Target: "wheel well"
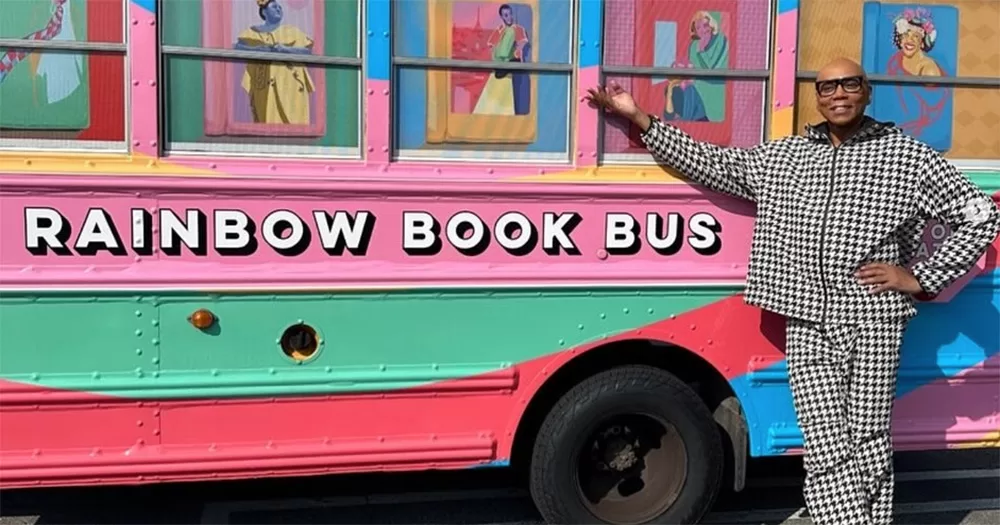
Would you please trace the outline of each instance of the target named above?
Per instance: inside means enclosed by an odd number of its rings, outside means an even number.
[[[586,378],[616,366],[637,364],[653,366],[672,373],[691,387],[716,417],[726,456],[726,479],[732,479],[735,490],[742,489],[746,458],[746,421],[734,393],[727,380],[709,363],[689,350],[658,341],[646,340],[627,340],[607,344],[584,353],[563,365],[536,393],[530,402],[516,429],[511,456],[511,465],[524,473],[528,470],[536,435],[549,411],[568,390]],[[736,411],[736,416],[722,413]]]

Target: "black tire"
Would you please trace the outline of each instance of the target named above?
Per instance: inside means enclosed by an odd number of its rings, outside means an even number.
[[[709,410],[692,389],[668,372],[650,366],[630,365],[611,369],[588,378],[569,390],[555,405],[544,420],[535,441],[531,463],[529,484],[532,498],[546,522],[556,524],[614,523],[697,523],[711,508],[719,491],[724,464],[724,454],[718,429]],[[645,456],[649,462],[672,467],[650,467],[648,474],[652,487],[670,486],[670,491],[655,491],[651,489],[634,503],[618,503],[618,510],[603,512],[590,505],[579,480],[594,479],[579,466],[581,455],[586,454],[584,465],[602,465],[599,476],[620,476],[623,468],[634,478],[636,466],[626,467],[627,461],[592,461],[595,456],[608,457],[608,450],[625,451],[623,456],[614,452],[610,457],[635,459],[621,443],[639,443],[631,438],[637,434],[629,428],[654,428],[635,420],[617,426],[625,438],[595,453],[593,435],[612,417],[636,417],[634,413],[674,426],[662,437],[670,442]],[[642,502],[641,498],[655,498],[655,493],[673,493],[672,501]],[[683,459],[685,463],[664,461],[668,449],[673,451],[673,459]],[[682,481],[670,481],[679,479],[678,470],[685,470]],[[622,505],[636,507],[635,512],[623,509]]]

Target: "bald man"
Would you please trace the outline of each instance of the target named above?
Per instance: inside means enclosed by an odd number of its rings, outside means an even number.
[[[744,301],[786,317],[789,380],[798,422],[804,436],[805,501],[816,524],[884,524],[891,523],[893,491],[891,420],[903,332],[915,313],[914,300],[931,298],[969,270],[1000,232],[1000,209],[939,153],[890,124],[863,115],[872,91],[861,65],[846,59],[836,59],[821,70],[814,85],[818,109],[826,121],[806,127],[806,135],[781,138],[749,148],[724,147],[701,142],[639,109],[632,97],[616,84],[589,90],[594,105],[624,117],[640,128],[643,142],[655,158],[708,188],[757,203],[757,215]],[[927,259],[912,265],[924,223],[930,217],[949,225],[954,233]]]

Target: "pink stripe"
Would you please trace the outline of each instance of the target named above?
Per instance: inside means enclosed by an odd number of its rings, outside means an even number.
[[[578,86],[578,99],[576,136],[577,166],[593,166],[597,164],[597,151],[598,119],[596,110],[590,107],[586,99],[589,89],[597,85],[599,80],[599,67],[588,67],[579,69]]]
[[[157,58],[157,31],[155,13],[142,9],[131,8],[129,12],[131,16],[129,27],[129,44],[128,57],[130,74],[131,100],[130,123],[132,151],[154,157],[158,155],[158,141]]]
[[[773,106],[775,110],[794,106],[795,100],[796,76],[797,36],[798,10],[792,10],[779,15],[776,22],[776,35],[777,47],[775,51],[774,94]]]
[[[21,248],[0,251],[0,278],[7,286],[34,287],[48,284],[73,287],[107,285],[134,287],[342,287],[405,286],[411,283],[481,284],[486,282],[583,283],[617,279],[633,283],[689,283],[721,280],[736,284],[744,277],[752,223],[749,204],[704,194],[687,185],[614,185],[495,183],[348,182],[254,181],[255,190],[246,189],[245,182],[227,178],[144,180],[145,190],[128,178],[80,199],[80,184],[106,184],[113,179],[65,178],[67,186],[38,196],[39,177],[9,177],[22,185],[4,185],[0,222],[4,237],[23,239],[26,230],[24,208],[40,207],[56,209],[71,231],[70,244],[96,202],[119,231],[126,253],[118,255],[105,251],[69,261],[52,253],[32,254],[22,240],[14,243]],[[132,248],[132,212],[137,207],[150,213],[148,228],[158,227],[161,209],[184,215],[186,209],[203,211],[206,252],[199,256],[184,248],[177,255]],[[647,234],[639,234],[635,252],[614,254],[606,241],[606,213],[611,210],[629,215],[645,233],[649,213],[677,212],[681,216],[678,251],[663,255],[654,250]],[[363,210],[373,226],[364,253],[336,252],[329,238],[326,251],[320,234],[329,222],[319,211],[335,214],[339,210],[357,216]],[[257,249],[232,258],[216,251],[216,210],[242,210],[256,226]],[[282,256],[263,238],[265,218],[277,210],[285,210],[302,222],[303,231],[314,232],[293,258]],[[405,250],[404,211],[425,212],[438,222],[439,251],[409,256]],[[480,253],[462,255],[447,232],[451,218],[466,210],[474,210],[488,242]],[[500,244],[495,224],[510,211],[519,211],[530,224],[535,240],[526,253],[511,254]],[[721,227],[718,251],[706,256],[697,253],[689,220],[697,214],[709,214]],[[579,255],[547,252],[541,239],[549,237],[543,226],[557,215],[572,212],[576,214],[563,231]],[[554,202],[547,195],[569,196],[586,194],[567,209],[565,200]]]
[[[365,143],[367,147],[367,160],[369,164],[381,164],[387,168],[390,156],[390,87],[388,81],[368,79],[366,83],[367,87],[367,115],[365,131]]]

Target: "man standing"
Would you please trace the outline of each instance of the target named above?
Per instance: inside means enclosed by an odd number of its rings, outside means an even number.
[[[745,302],[787,317],[787,366],[798,423],[804,434],[805,501],[817,525],[882,524],[891,523],[893,491],[891,419],[903,331],[916,312],[912,299],[933,297],[970,269],[1000,232],[1000,208],[937,152],[892,125],[864,116],[872,90],[860,65],[839,58],[820,70],[815,85],[819,110],[826,121],[807,128],[807,135],[786,137],[749,148],[723,147],[694,140],[691,136],[646,114],[619,85],[590,89],[590,101],[609,112],[624,116],[641,129],[644,144],[658,160],[708,188],[758,203],[745,296]],[[954,232],[929,258],[906,268],[916,254],[924,221],[930,217],[948,224]]]

